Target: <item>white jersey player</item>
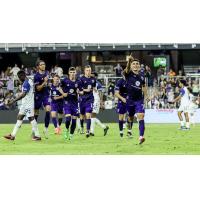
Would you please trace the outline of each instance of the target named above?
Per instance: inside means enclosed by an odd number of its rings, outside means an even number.
[[[191,89],[187,89],[189,90],[189,114],[190,124],[193,124],[194,126],[195,122],[195,113],[198,107],[198,105],[196,103],[196,97],[192,94],[192,90]]]
[[[180,100],[180,106],[178,110],[178,115],[180,122],[181,125],[180,130],[188,130],[190,129],[189,116],[189,92],[187,87],[186,86],[187,84],[185,80],[180,80],[179,82],[180,92],[179,96],[173,101],[174,103]],[[185,119],[185,123],[183,120],[182,113],[184,113]],[[186,126],[185,124],[186,121]]]
[[[34,136],[33,134],[32,140],[37,141],[41,140],[41,138],[38,129],[37,123],[34,117],[34,85],[32,80],[27,78],[25,72],[23,71],[19,71],[17,74],[21,83],[22,83],[22,92],[18,97],[13,100],[10,100],[8,104],[9,105],[11,105],[18,101],[18,100],[22,99],[22,104],[19,111],[17,118],[17,122],[11,134],[4,136],[5,138],[10,140],[14,140],[17,133],[22,124],[24,117],[27,116],[32,126],[32,130],[34,131]]]
[[[101,104],[102,98],[101,100],[102,94],[102,86],[100,82],[98,81],[96,81],[96,87],[93,91],[94,100],[93,107],[91,122],[91,127],[90,131],[93,136],[94,134],[95,123],[97,123],[104,131],[104,137],[107,134],[109,127],[103,124],[100,120],[96,118],[97,113],[98,114],[100,110]],[[97,74],[95,73],[92,74],[94,75],[96,79],[97,78]]]

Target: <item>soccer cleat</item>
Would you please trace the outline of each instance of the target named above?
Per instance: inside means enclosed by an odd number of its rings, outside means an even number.
[[[133,136],[131,132],[127,132],[127,137],[129,138],[133,138]]]
[[[145,142],[145,138],[144,137],[140,137],[142,138],[139,138],[139,144],[141,144]]]
[[[182,127],[178,128],[178,130],[185,130],[187,128],[184,126],[180,126]]]
[[[86,133],[86,138],[89,138],[90,137],[90,133]]]
[[[94,133],[91,133],[88,135],[93,136],[94,136]]]
[[[15,140],[15,137],[10,134],[3,137],[6,139],[11,140]]]
[[[67,128],[64,132],[64,139],[68,139],[69,137],[69,130]]]
[[[32,141],[41,141],[41,137],[33,136],[32,139]]]
[[[120,137],[122,138],[123,137],[123,133],[120,133]]]
[[[58,127],[58,134],[61,135],[62,131],[61,127]]]
[[[104,130],[104,136],[106,136],[109,129],[109,127],[107,125],[106,128]]]

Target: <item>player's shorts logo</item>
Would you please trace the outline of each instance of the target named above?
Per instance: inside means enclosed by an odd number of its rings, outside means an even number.
[[[136,86],[140,86],[140,82],[138,81],[136,81],[135,84]]]

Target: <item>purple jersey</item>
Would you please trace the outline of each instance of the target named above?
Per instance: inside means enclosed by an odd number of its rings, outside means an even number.
[[[60,85],[56,86],[55,86],[52,84],[50,88],[50,94],[52,103],[63,102],[63,99],[54,100],[54,97],[58,97],[63,95],[59,92],[59,89]]]
[[[44,78],[47,77],[48,77],[48,72],[46,71],[42,74],[38,72],[36,72],[36,74],[34,76],[35,92],[35,95],[42,96],[49,96],[49,89],[48,85],[44,87],[43,87],[41,91],[37,91],[36,87],[37,85],[41,85],[44,81]]]
[[[94,88],[96,88],[96,79],[92,77],[88,77],[88,78],[84,76],[83,75],[80,79],[82,86],[83,89],[91,89],[90,92],[83,92],[85,93],[81,96],[80,97],[80,101],[83,102],[87,102],[85,101],[93,103],[94,102],[93,89]]]
[[[73,81],[67,78],[66,78],[62,81],[62,85],[63,91],[64,93],[68,93],[67,97],[64,98],[64,100],[70,103],[72,103],[77,104],[78,102],[78,91],[82,91],[82,86],[80,81],[78,80]]]
[[[136,74],[131,71],[129,74],[125,73],[125,77],[127,85],[127,99],[131,101],[139,101],[144,99],[143,92],[142,93],[142,88],[145,84],[145,82],[144,77],[140,74]]]
[[[127,97],[127,91],[126,80],[122,78],[118,80],[115,86],[115,91],[118,91],[121,96],[125,98]],[[120,99],[119,101],[121,101]]]

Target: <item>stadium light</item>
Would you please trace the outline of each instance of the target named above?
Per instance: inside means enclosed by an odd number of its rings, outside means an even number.
[[[28,51],[25,52],[28,56],[29,52]]]
[[[160,45],[159,43],[158,48],[161,48],[161,44]]]
[[[53,50],[56,50],[56,45],[54,43],[53,48]]]
[[[82,48],[85,49],[85,45],[83,44],[82,43]]]
[[[132,48],[131,47],[129,43],[128,45],[128,49]]]
[[[98,49],[100,49],[100,44],[98,44]]]
[[[178,44],[174,44],[174,48],[178,48]]]
[[[196,48],[196,44],[192,44],[192,48]]]
[[[72,48],[71,47],[69,43],[68,46],[68,50]]]
[[[113,44],[113,49],[115,49],[115,44]]]
[[[22,44],[22,51],[23,53],[26,49],[25,44]]]
[[[9,44],[5,43],[5,51],[9,52],[7,51],[9,51],[8,45]]]
[[[143,44],[143,48],[146,48],[146,46],[147,45]]]

